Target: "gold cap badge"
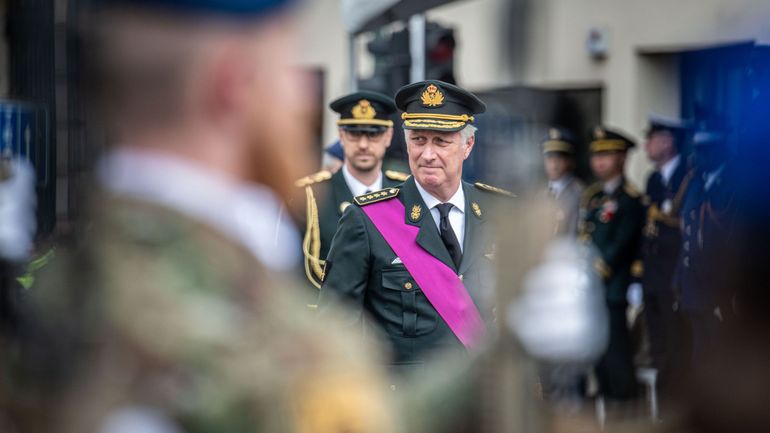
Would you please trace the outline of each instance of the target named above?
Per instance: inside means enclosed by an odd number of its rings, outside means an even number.
[[[376,111],[369,101],[365,99],[361,99],[352,109],[352,114],[353,118],[361,120],[369,120],[374,119],[376,115]]]
[[[419,205],[414,205],[411,210],[410,217],[413,221],[418,221],[421,215],[421,206]]]
[[[421,99],[423,106],[432,107],[437,107],[443,105],[444,101],[444,96],[442,92],[434,84],[430,84],[422,94]]]
[[[603,128],[599,127],[596,127],[594,131],[594,133],[595,139],[600,140],[604,139],[606,136],[606,134]]]
[[[554,128],[550,128],[552,129],[549,129],[549,138],[552,140],[558,140],[561,138],[558,130]]]

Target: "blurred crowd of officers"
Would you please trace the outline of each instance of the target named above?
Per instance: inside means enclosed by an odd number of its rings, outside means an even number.
[[[433,431],[536,431],[537,391],[525,380],[516,381],[525,397],[513,408],[497,409],[520,422],[503,426],[482,422],[499,395],[484,387],[503,378],[537,376],[525,366],[498,376],[491,359],[506,351],[517,354],[522,342],[497,344],[518,331],[500,329],[506,318],[498,304],[496,270],[509,265],[495,221],[505,221],[515,194],[489,184],[463,181],[463,164],[476,146],[475,118],[487,108],[476,95],[452,84],[430,79],[402,87],[393,97],[363,90],[336,99],[329,105],[338,115],[339,143],[328,150],[340,162],[311,176],[309,104],[313,90],[293,66],[293,6],[284,0],[104,0],[97,3],[83,34],[94,77],[90,97],[112,141],[94,173],[98,191],[90,194],[88,219],[34,278],[18,280],[26,288],[12,327],[3,323],[0,359],[0,432],[196,433],[235,431],[319,433]],[[673,396],[690,368],[709,355],[740,303],[716,263],[731,241],[733,206],[728,130],[697,128],[682,120],[651,115],[645,149],[656,167],[642,193],[624,179],[626,157],[635,140],[615,129],[599,125],[591,130],[590,163],[598,182],[586,187],[574,176],[576,141],[569,131],[553,126],[541,142],[549,188],[539,198],[554,205],[552,238],[576,239],[594,249],[581,281],[600,281],[602,328],[559,326],[548,343],[579,348],[572,359],[562,351],[563,362],[591,362],[591,368],[574,376],[572,386],[582,397],[596,382],[596,395],[613,402],[635,399],[638,389],[628,308],[643,305],[651,359],[662,393]],[[382,160],[395,132],[405,135],[409,173],[384,169]],[[545,301],[521,327],[560,321]],[[542,368],[540,382],[548,398],[549,370]],[[302,275],[297,275],[297,245],[302,249]],[[394,128],[393,115],[399,111],[402,128]],[[588,305],[593,297],[586,295],[574,302]]]
[[[634,361],[638,343],[633,343],[627,318],[628,305],[643,306],[643,319],[648,361],[641,363],[656,368],[658,388],[669,398],[686,383],[688,371],[698,368],[719,342],[721,324],[735,313],[737,300],[727,272],[720,264],[719,256],[729,251],[737,186],[734,182],[728,130],[699,128],[694,122],[653,114],[649,118],[644,151],[655,166],[642,193],[624,178],[627,151],[636,144],[626,133],[602,127],[594,128],[590,145],[590,165],[597,182],[585,188],[574,176],[575,141],[569,131],[552,128],[543,143],[549,194],[558,206],[555,233],[574,236],[595,246],[599,254],[594,266],[604,280],[610,330],[609,346],[596,368],[600,393],[609,398],[623,400],[635,396],[637,391]]]

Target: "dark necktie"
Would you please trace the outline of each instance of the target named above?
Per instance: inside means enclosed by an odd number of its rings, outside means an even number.
[[[447,249],[455,265],[456,269],[458,269],[462,260],[462,251],[454,231],[448,217],[453,205],[450,203],[444,203],[436,205],[436,207],[440,214],[440,222],[439,226],[441,238]]]

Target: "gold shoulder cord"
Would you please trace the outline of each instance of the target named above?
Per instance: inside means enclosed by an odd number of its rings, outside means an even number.
[[[307,223],[306,232],[303,241],[303,253],[305,257],[305,270],[307,278],[316,288],[320,289],[324,274],[323,267],[324,261],[320,259],[320,251],[321,247],[319,219],[317,204],[311,186],[305,186],[307,206]]]
[[[695,170],[691,170],[686,176],[683,180],[677,193],[672,203],[672,209],[670,215],[677,216],[681,209],[685,195],[691,181],[695,175]]]

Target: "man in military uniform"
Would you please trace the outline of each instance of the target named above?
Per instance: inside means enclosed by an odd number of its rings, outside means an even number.
[[[394,170],[382,170],[382,162],[386,149],[390,146],[393,132],[393,123],[390,119],[396,108],[391,98],[379,93],[367,91],[360,91],[334,100],[329,107],[341,115],[337,123],[344,156],[342,169],[333,174],[325,170],[298,180],[296,185],[305,189],[306,199],[306,229],[303,242],[303,251],[305,258],[305,272],[309,281],[319,289],[323,275],[323,265],[328,253],[339,219],[346,207],[352,203],[353,197],[397,185],[406,180],[408,175]]]
[[[723,271],[730,257],[724,257],[725,251],[729,251],[729,242],[735,210],[734,169],[731,165],[727,134],[722,130],[696,132],[693,137],[693,144],[695,160],[695,171],[687,187],[681,210],[682,244],[674,280],[674,285],[677,292],[677,305],[689,322],[692,335],[692,366],[696,366],[709,355],[719,341],[723,321],[730,319],[733,312],[733,295],[728,273]]]
[[[328,316],[328,308],[342,302],[350,307],[344,319],[352,327],[365,330],[364,335],[382,335],[392,350],[392,365],[399,372],[424,368],[430,355],[460,353],[479,346],[485,335],[486,324],[491,312],[494,246],[489,213],[495,200],[511,194],[481,183],[471,184],[462,181],[462,164],[474,148],[475,138],[474,116],[485,111],[485,104],[474,95],[454,85],[432,80],[404,86],[396,95],[396,105],[401,110],[412,177],[399,186],[358,196],[342,216],[326,263],[326,271],[319,304],[321,315]]]
[[[600,126],[593,130],[593,140],[590,145],[592,171],[599,181],[586,189],[582,200],[580,238],[595,245],[599,255],[594,265],[603,278],[609,317],[609,347],[596,367],[596,372],[601,394],[609,399],[621,400],[633,397],[636,391],[636,383],[632,357],[632,348],[626,318],[626,291],[631,281],[631,267],[638,249],[645,217],[645,210],[641,194],[625,180],[623,173],[627,151],[635,145],[632,140],[619,132]]]
[[[21,432],[271,432],[393,432],[393,421],[385,399],[387,388],[372,356],[376,353],[331,330],[334,318],[321,322],[295,308],[297,294],[290,283],[277,281],[275,270],[293,268],[293,248],[274,243],[281,199],[293,193],[294,166],[303,166],[308,142],[304,88],[293,67],[291,21],[284,0],[134,0],[109,4],[97,14],[88,35],[100,84],[110,92],[101,96],[109,109],[108,127],[121,141],[109,149],[101,164],[87,239],[49,265],[34,292],[28,337],[20,342],[18,350],[1,351],[0,362],[11,380],[0,382],[0,409],[5,427]]]
[[[548,182],[548,195],[556,204],[556,223],[554,229],[554,235],[576,237],[579,215],[580,199],[584,189],[583,183],[574,176],[575,162],[575,142],[572,135],[566,129],[550,128],[542,143],[544,158],[544,166]]]
[[[680,191],[688,172],[687,164],[680,153],[689,139],[690,129],[686,122],[651,113],[645,149],[656,170],[648,178],[646,193],[649,203],[641,248],[640,259],[632,269],[642,286],[645,319],[648,332],[652,364],[658,371],[658,382],[664,389],[670,379],[676,379],[670,375],[680,362],[679,358],[685,345],[682,325],[679,316],[673,308],[675,302],[672,280],[678,257],[681,243],[679,213],[682,198]],[[680,377],[681,370],[675,374]]]

